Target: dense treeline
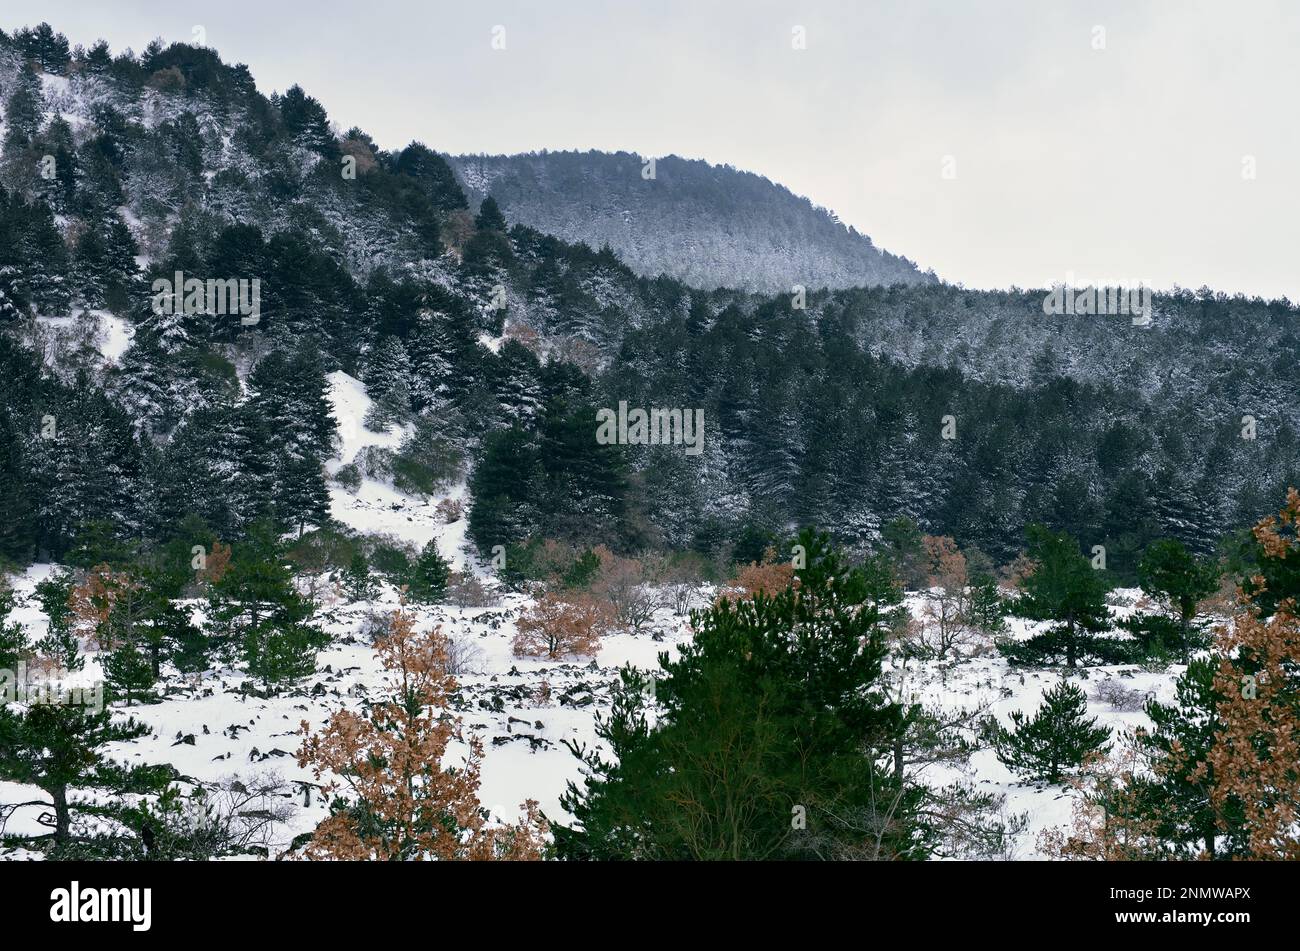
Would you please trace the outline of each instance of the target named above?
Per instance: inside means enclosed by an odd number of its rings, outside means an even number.
[[[0,305],[7,327],[0,463],[10,521],[2,545],[11,559],[62,555],[91,519],[118,536],[162,538],[188,515],[232,539],[262,517],[295,531],[326,520],[329,494],[321,464],[334,452],[327,374],[340,369],[363,379],[376,406],[368,425],[408,424],[406,444],[390,458],[357,460],[339,479],[386,478],[408,491],[432,492],[470,474],[470,536],[484,553],[546,537],[625,550],[657,547],[716,555],[801,525],[823,525],[839,543],[865,549],[899,518],[1007,562],[1022,548],[1024,525],[1039,522],[1105,549],[1108,569],[1130,582],[1150,541],[1173,537],[1202,557],[1263,512],[1297,473],[1295,306],[1199,292],[1156,295],[1150,327],[1116,317],[1044,317],[1041,291],[976,292],[937,283],[766,297],[638,277],[615,255],[510,222],[490,197],[473,213],[447,161],[419,142],[388,153],[357,128],[335,134],[321,104],[299,88],[263,97],[244,67],[225,65],[211,49],[153,43],[141,55],[75,48],[45,29],[0,36],[0,90],[7,114],[0,177]],[[115,366],[42,359],[31,315],[59,317],[88,309],[111,312],[130,323],[134,340]],[[596,411],[627,404],[704,411],[703,451],[596,443]],[[256,321],[202,307],[159,308],[155,282],[183,278],[259,281]]]

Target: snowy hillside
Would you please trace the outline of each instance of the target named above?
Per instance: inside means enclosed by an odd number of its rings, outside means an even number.
[[[796,283],[811,288],[926,283],[935,281],[906,259],[878,249],[868,237],[840,223],[833,214],[760,175],[671,155],[655,158],[652,179],[645,170],[652,159],[627,153],[591,152],[546,152],[507,156],[462,155],[450,159],[467,192],[477,200],[491,194],[510,219],[595,248],[608,245],[642,275],[653,277],[663,273],[701,288],[725,287],[784,294]]]

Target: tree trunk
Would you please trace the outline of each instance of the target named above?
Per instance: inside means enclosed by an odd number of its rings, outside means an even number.
[[[66,845],[70,840],[70,812],[67,800],[67,788],[65,784],[46,791],[48,791],[52,797],[56,820],[54,840],[56,846]]]

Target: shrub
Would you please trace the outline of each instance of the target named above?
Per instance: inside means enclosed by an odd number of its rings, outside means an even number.
[[[464,512],[464,508],[463,503],[459,500],[448,498],[440,501],[435,509],[436,513],[446,524],[450,524],[460,520],[463,516]]]
[[[482,672],[485,657],[483,649],[472,639],[467,636],[458,636],[447,639],[446,648],[446,672],[454,677],[475,674]]]
[[[460,608],[476,608],[494,606],[498,600],[493,593],[472,573],[455,571],[450,574],[447,589],[447,601]]]
[[[415,430],[391,461],[393,484],[400,491],[410,494],[433,494],[460,480],[465,474],[465,454],[456,441],[438,430],[436,421],[426,417],[417,421]]]
[[[418,553],[413,545],[390,536],[379,536],[374,542],[370,558],[372,568],[398,586],[406,582]]]
[[[333,478],[335,482],[351,493],[355,494],[361,486],[362,476],[360,469],[355,463],[346,463],[336,472]]]
[[[554,660],[562,657],[580,655],[593,655],[599,651],[601,637],[608,631],[612,619],[606,603],[584,594],[569,594],[562,597],[555,593],[546,593],[519,620],[513,646],[515,655],[521,657],[543,657]]]
[[[603,545],[593,550],[599,561],[599,569],[591,585],[591,593],[606,602],[613,617],[623,626],[637,633],[652,619],[658,603],[654,593],[646,583],[646,573],[643,563],[637,559],[618,556]]]
[[[740,600],[750,598],[760,592],[769,596],[776,594],[789,586],[794,579],[794,567],[788,562],[776,562],[776,550],[770,546],[765,553],[763,563],[754,562],[741,566],[736,576],[724,586],[718,600],[729,598]]]

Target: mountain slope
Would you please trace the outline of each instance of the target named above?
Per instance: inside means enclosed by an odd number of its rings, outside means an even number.
[[[584,242],[596,248],[608,244],[636,272],[651,277],[664,273],[704,290],[726,287],[765,292],[788,292],[793,285],[836,288],[934,281],[933,274],[922,274],[912,262],[876,248],[869,237],[843,225],[828,211],[757,174],[671,155],[655,160],[653,179],[644,176],[645,159],[629,152],[544,152],[507,156],[463,155],[450,160],[466,192],[477,201],[491,193],[510,221],[534,226],[572,242]]]

